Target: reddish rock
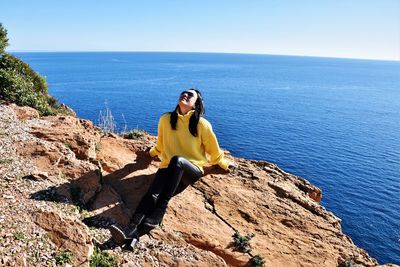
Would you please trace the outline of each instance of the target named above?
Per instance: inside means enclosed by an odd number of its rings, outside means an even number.
[[[19,120],[24,121],[30,119],[39,118],[39,114],[37,110],[33,108],[27,106],[21,107],[14,104],[9,105],[12,107],[15,112],[16,115]]]
[[[76,114],[74,110],[73,110],[68,106],[62,103],[61,105],[60,103],[59,109],[63,111],[63,113],[65,113],[71,116],[76,117]]]
[[[73,253],[72,261],[75,266],[89,266],[90,257],[93,251],[93,245],[86,225],[79,221],[67,217],[63,217],[54,212],[42,211],[34,214],[34,222],[48,232],[50,238],[59,249],[68,250]]]
[[[41,126],[36,126],[32,128],[31,133],[41,139],[52,142],[58,142],[74,152],[77,159],[85,160],[94,159],[96,158],[96,149],[100,139],[100,133],[93,125],[93,123],[87,120],[83,120],[70,116],[50,116],[42,118],[45,122],[51,123],[51,127]]]
[[[105,136],[101,138],[97,155],[97,159],[101,162],[103,170],[109,173],[116,171],[122,168],[126,165],[134,162],[136,158],[136,152],[140,147],[140,143],[130,140],[123,139],[116,136]]]
[[[113,222],[118,223],[122,225],[126,225],[129,223],[131,211],[126,207],[121,198],[119,194],[109,185],[105,185],[101,191],[96,197],[91,207],[92,212],[91,213],[94,217],[99,215],[104,218],[108,219]]]
[[[91,170],[72,182],[72,188],[79,188],[79,200],[82,204],[86,204],[90,201],[95,197],[96,193],[100,192],[101,188],[101,174],[100,170]]]
[[[160,265],[201,266],[247,266],[252,255],[260,255],[265,259],[265,266],[336,266],[350,259],[356,264],[364,266],[377,266],[377,262],[363,250],[354,245],[350,238],[342,233],[340,219],[320,205],[322,191],[304,179],[285,172],[275,165],[267,162],[234,158],[239,167],[230,174],[216,167],[206,168],[206,175],[200,180],[172,199],[163,222],[165,230],[153,230],[151,236],[161,242],[188,252],[194,253],[199,260],[190,260],[184,256],[175,256],[169,251],[146,254],[157,258]],[[72,117],[42,117],[50,126],[43,123],[33,127],[31,132],[39,141],[20,142],[17,152],[21,157],[29,159],[39,171],[48,173],[49,178],[58,177],[68,182],[58,187],[57,192],[71,200],[71,185],[80,188],[80,202],[91,203],[91,214],[108,220],[126,225],[140,200],[149,187],[157,170],[158,162],[151,159],[144,150],[155,141],[154,137],[147,135],[138,140],[127,140],[114,135],[102,135],[92,123]],[[70,247],[91,245],[86,231],[74,232],[73,228],[83,229],[79,223],[66,220],[55,214],[42,212],[35,216],[37,223],[52,233],[56,244],[70,244]],[[250,241],[252,254],[239,252],[234,245],[232,236],[237,230],[241,235],[256,234]],[[90,253],[90,248],[84,248],[79,257],[85,261]],[[139,260],[144,267],[152,264],[144,257]],[[63,235],[56,229],[65,229],[69,235]],[[96,170],[101,166],[102,176]],[[173,238],[174,234],[178,234],[181,238]],[[79,238],[85,241],[79,243]]]

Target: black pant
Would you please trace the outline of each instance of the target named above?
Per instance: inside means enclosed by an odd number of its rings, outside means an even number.
[[[156,174],[153,182],[149,189],[140,202],[134,214],[143,214],[148,215],[157,207],[162,208],[166,208],[170,199],[175,195],[181,192],[189,185],[197,181],[202,175],[202,171],[195,165],[181,156],[173,156],[167,168],[159,169]]]

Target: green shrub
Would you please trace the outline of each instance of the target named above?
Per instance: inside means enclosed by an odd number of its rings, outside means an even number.
[[[0,54],[4,53],[5,49],[8,45],[7,31],[0,22]]]
[[[14,103],[21,106],[29,106],[38,110],[41,115],[54,115],[57,113],[58,105],[57,101],[52,97],[47,94],[47,84],[45,78],[40,76],[40,75],[32,70],[28,64],[17,58],[7,53],[1,56],[0,61],[0,99],[3,100]]]
[[[118,261],[117,258],[117,257],[111,255],[106,252],[102,251],[97,248],[96,247],[90,261],[90,267],[110,267],[117,266]]]
[[[18,74],[22,78],[32,83],[31,86],[33,91],[38,93],[47,94],[47,88],[48,90],[47,84],[45,78],[40,76],[37,72],[33,71],[29,65],[18,58],[10,54],[5,53],[2,57],[0,61],[0,69],[9,70],[14,72]]]
[[[22,232],[18,231],[13,234],[15,235],[13,235],[16,240],[24,240],[25,238],[25,234]]]
[[[71,251],[67,250],[64,251],[62,251],[54,256],[55,262],[56,260],[56,265],[61,265],[73,263],[72,262],[73,253]]]
[[[42,77],[36,72],[26,63],[14,56],[5,52],[5,49],[8,45],[7,31],[0,22],[0,102],[11,102],[21,106],[29,106],[37,109],[40,115],[54,115],[60,113],[66,115],[74,115],[60,107],[56,99],[48,94],[48,88],[45,77]]]
[[[240,233],[239,232],[235,232],[235,233],[233,236],[234,240],[233,244],[236,250],[246,253],[250,252],[252,249],[251,250],[250,240],[256,235],[252,234],[244,236],[240,235]]]
[[[264,258],[262,256],[258,255],[257,255],[253,257],[252,257],[250,261],[250,266],[255,267],[260,267],[264,266],[265,262]]]
[[[128,139],[139,139],[145,135],[147,133],[143,130],[138,129],[134,129],[127,133],[124,133],[122,134],[123,138]]]
[[[5,158],[7,159],[0,159],[0,164],[8,164],[13,162],[13,159],[9,159]]]

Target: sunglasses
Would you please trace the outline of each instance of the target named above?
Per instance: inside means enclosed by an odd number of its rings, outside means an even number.
[[[187,94],[188,97],[191,98],[194,96],[194,93],[189,91],[184,91],[179,95],[183,96],[181,95]]]

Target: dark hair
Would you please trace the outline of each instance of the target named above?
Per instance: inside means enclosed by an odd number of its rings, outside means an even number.
[[[189,128],[188,126],[190,132],[193,136],[197,137],[197,125],[200,119],[200,117],[204,115],[205,113],[204,103],[203,98],[200,92],[196,89],[191,88],[187,90],[194,90],[197,94],[197,99],[195,103],[194,112],[190,118],[189,124]],[[171,111],[170,122],[172,129],[176,130],[177,123],[178,117],[179,106],[178,104],[172,113]]]

